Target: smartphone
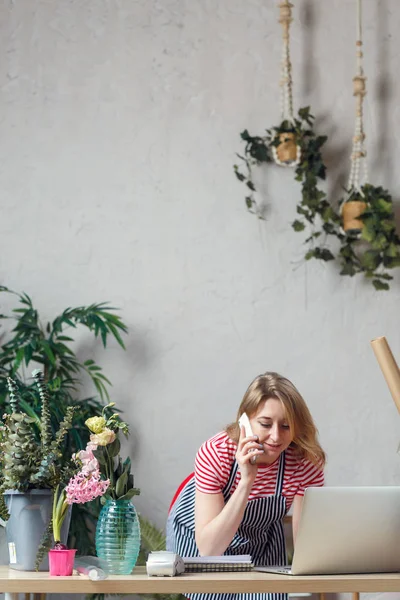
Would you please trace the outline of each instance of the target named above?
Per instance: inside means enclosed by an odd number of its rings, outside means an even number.
[[[243,413],[239,419],[238,423],[240,427],[243,426],[245,427],[245,433],[246,437],[251,437],[254,435],[252,430],[251,427],[249,419],[246,413]],[[250,460],[251,464],[253,464],[254,465],[257,459],[257,456],[253,456]]]
[[[250,437],[254,435],[252,431],[249,419],[246,413],[243,413],[239,419],[238,423],[240,427],[243,426],[245,427],[245,431],[246,437]]]

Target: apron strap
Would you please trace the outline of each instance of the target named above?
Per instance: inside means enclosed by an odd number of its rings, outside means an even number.
[[[224,497],[224,501],[226,502],[229,500],[230,496],[230,491],[235,481],[238,469],[238,464],[235,457],[233,462],[228,480],[222,492]]]
[[[276,484],[275,495],[280,496],[282,493],[284,477],[285,463],[285,451],[281,454],[280,458],[278,471]]]
[[[285,465],[285,451],[280,455],[279,464],[276,485],[275,491],[275,495],[280,496],[282,493],[284,477]],[[229,477],[226,485],[222,492],[224,497],[225,502],[229,499],[230,495],[230,491],[235,481],[238,469],[238,464],[235,458],[234,460],[231,469]]]
[[[281,496],[283,487],[283,480],[285,473],[285,455],[286,451],[283,451],[279,459],[278,475],[277,475],[276,479],[275,496]],[[230,496],[230,492],[235,481],[239,466],[235,458],[233,461],[230,474],[226,485],[222,491],[224,498],[225,502],[227,502]]]

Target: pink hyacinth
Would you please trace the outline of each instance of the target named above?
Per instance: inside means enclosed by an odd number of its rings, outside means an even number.
[[[77,503],[85,503],[95,499],[95,498],[103,495],[109,486],[110,480],[101,480],[99,470],[89,473],[81,471],[71,479],[65,489],[66,493],[66,500],[68,504]]]
[[[82,465],[82,472],[86,474],[94,473],[94,472],[99,470],[99,464],[92,451],[97,449],[97,445],[89,442],[84,450],[82,450],[72,456],[75,461],[79,460]]]

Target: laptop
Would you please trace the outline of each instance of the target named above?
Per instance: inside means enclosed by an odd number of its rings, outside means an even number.
[[[291,567],[285,566],[256,566],[253,570],[293,575],[319,575],[400,572],[400,486],[383,486],[381,487],[332,487],[308,488],[305,493],[293,559]]]

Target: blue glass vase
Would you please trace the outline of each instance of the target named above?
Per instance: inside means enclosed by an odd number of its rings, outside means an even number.
[[[136,563],[139,553],[141,537],[139,519],[135,508],[130,500],[118,500],[109,499],[102,508],[98,519],[95,538],[96,550],[97,555],[101,561],[103,568],[110,574],[130,574]]]

